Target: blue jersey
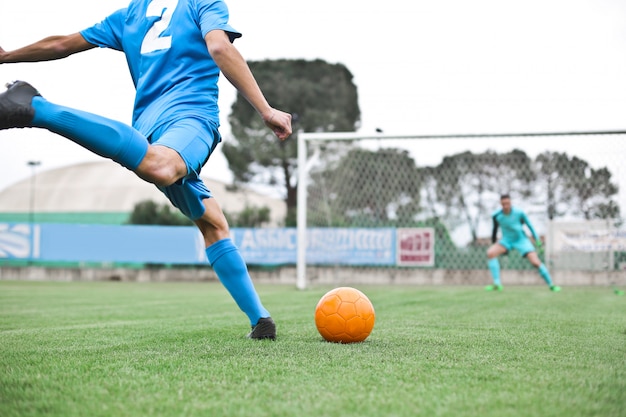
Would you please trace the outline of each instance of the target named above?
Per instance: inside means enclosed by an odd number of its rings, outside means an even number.
[[[181,117],[192,117],[209,120],[219,127],[218,92],[217,83],[220,71],[208,52],[204,37],[211,30],[223,30],[229,35],[231,42],[242,35],[228,24],[229,13],[226,4],[220,0],[132,0],[127,8],[116,11],[100,23],[81,31],[81,35],[91,44],[124,52],[136,91],[133,116],[133,126],[148,138],[158,126]]]
[[[535,240],[539,240],[537,234],[523,210],[512,207],[509,214],[505,214],[501,208],[492,215],[493,223],[492,242],[495,243],[497,234],[498,227],[502,228],[502,235],[503,239],[510,243],[514,243],[527,238],[523,228],[523,224],[527,226]]]

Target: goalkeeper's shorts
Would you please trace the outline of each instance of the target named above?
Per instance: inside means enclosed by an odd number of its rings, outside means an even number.
[[[529,239],[525,237],[519,239],[515,241],[511,241],[503,238],[498,243],[504,247],[507,251],[516,250],[523,256],[525,256],[529,253],[535,251],[535,247]]]

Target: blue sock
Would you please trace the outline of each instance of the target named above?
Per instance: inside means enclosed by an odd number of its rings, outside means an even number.
[[[546,266],[542,263],[541,264],[538,269],[540,275],[549,286],[553,285],[549,272]]]
[[[109,158],[129,169],[134,171],[144,157],[148,149],[148,141],[143,135],[133,128],[123,123],[90,113],[65,107],[51,103],[41,97],[33,97],[32,103],[35,113],[32,123],[34,127],[45,128],[52,132],[62,135],[87,149],[101,156]]]
[[[488,266],[492,276],[494,284],[499,286],[501,285],[500,276],[500,266],[499,262],[497,258],[493,258],[488,261]]]
[[[230,238],[226,238],[218,241],[207,248],[206,251],[209,262],[215,271],[221,282],[231,295],[241,310],[247,315],[250,320],[251,325],[256,325],[259,319],[265,317],[270,317],[270,313],[264,308],[256,291],[248,272],[247,267],[239,251]]]

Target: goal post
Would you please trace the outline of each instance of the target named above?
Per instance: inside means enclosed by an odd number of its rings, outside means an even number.
[[[626,209],[626,131],[538,132],[434,135],[343,132],[298,134],[296,287],[303,290],[313,283],[343,284],[357,278],[361,282],[412,282],[416,276],[427,274],[429,283],[487,283],[489,278],[484,252],[491,242],[491,213],[499,208],[499,195],[507,193],[512,194],[514,205],[520,206],[526,211],[539,234],[549,239],[550,220],[580,220],[592,216],[617,220]],[[503,267],[523,272],[531,266],[520,256],[512,254],[503,259]]]
[[[320,141],[327,141],[334,140],[347,141],[359,139],[392,139],[415,138],[415,135],[385,135],[379,134],[367,136],[353,132],[321,133],[308,133],[300,132],[298,135],[298,151],[297,155],[298,167],[297,218],[297,258],[296,271],[297,275],[296,284],[298,289],[305,289],[307,286],[306,274],[307,220],[308,182],[308,171],[306,168],[308,160],[308,154],[307,149],[308,143],[315,140]]]

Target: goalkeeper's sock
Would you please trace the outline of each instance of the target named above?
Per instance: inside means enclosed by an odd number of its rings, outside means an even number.
[[[139,132],[126,124],[87,112],[69,108],[51,103],[39,96],[35,96],[31,102],[35,112],[32,122],[32,126],[43,128],[66,137],[85,148],[99,155],[110,159],[133,171],[137,168],[147,152],[149,144],[147,139]]]
[[[231,295],[239,307],[248,317],[252,326],[256,325],[260,318],[265,318],[270,317],[269,313],[263,306],[250,278],[246,265],[239,251],[230,238],[226,238],[218,241],[210,246],[206,249],[207,256],[210,263],[221,282]]]
[[[493,279],[494,285],[501,286],[500,275],[500,266],[499,261],[497,258],[493,258],[488,261],[488,266],[491,273]]]
[[[547,268],[542,262],[538,269],[540,275],[548,285],[548,286],[552,287],[553,285],[551,278],[551,277]]]

